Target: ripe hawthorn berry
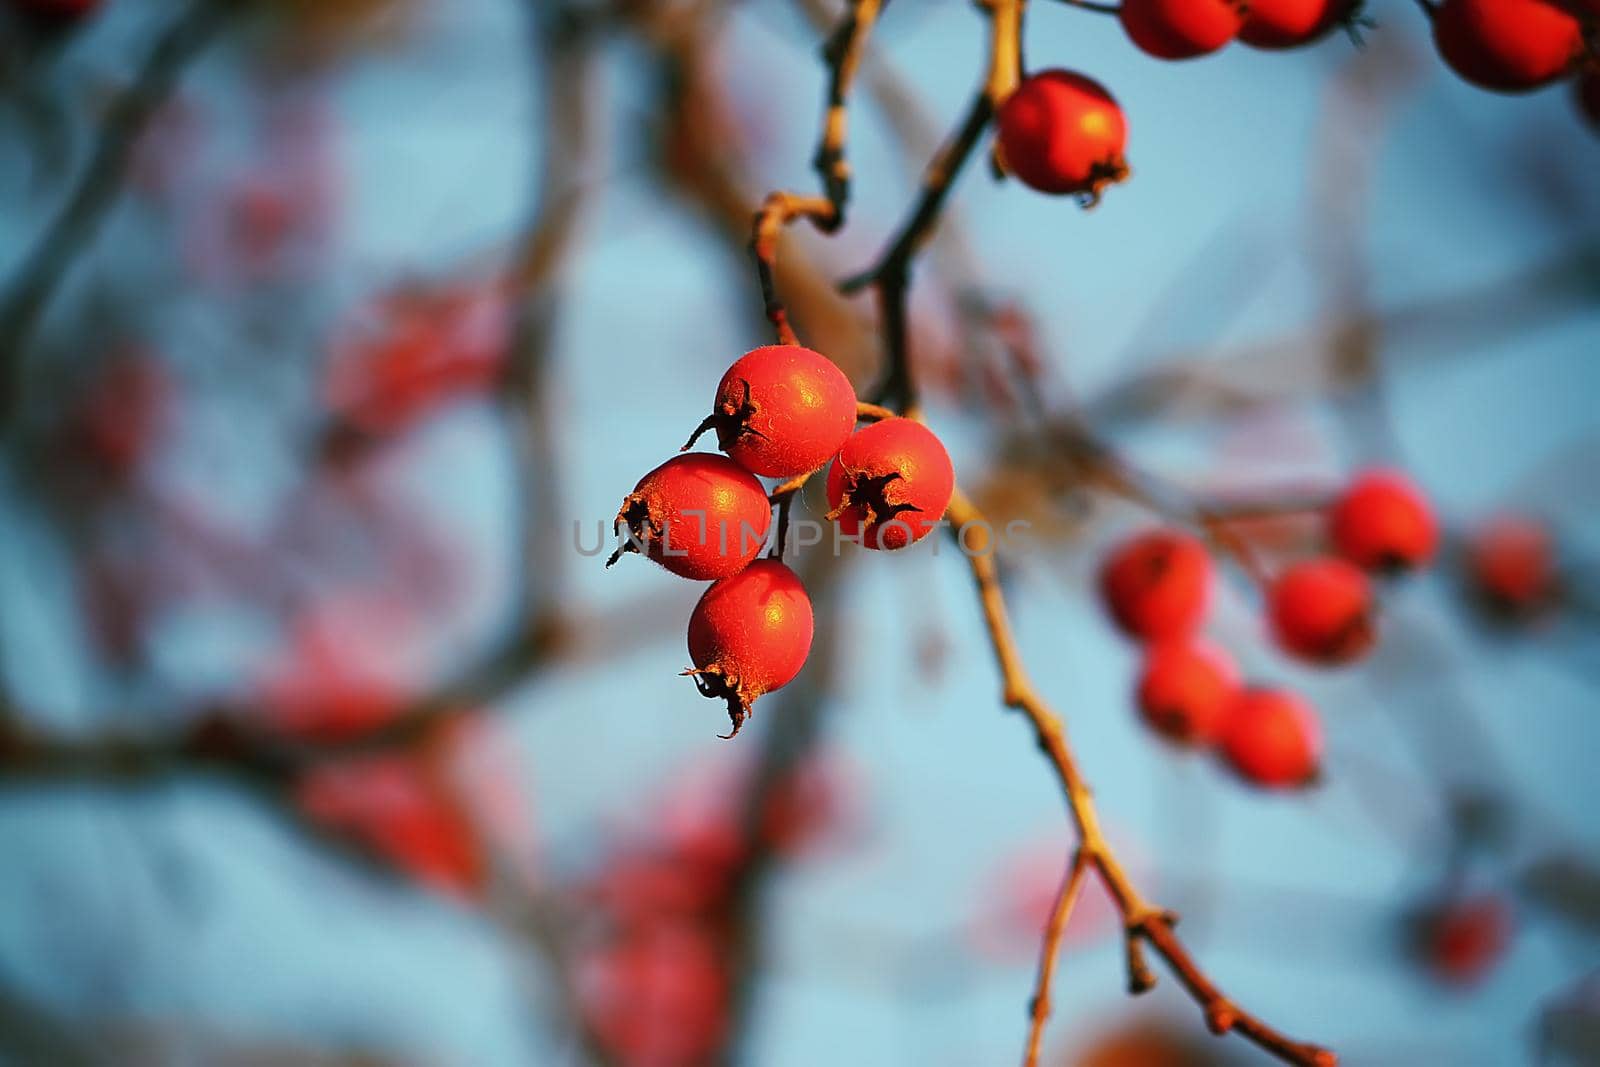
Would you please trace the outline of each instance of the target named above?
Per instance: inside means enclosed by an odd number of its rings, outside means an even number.
[[[1319,768],[1322,746],[1321,728],[1315,712],[1303,699],[1286,691],[1252,687],[1240,693],[1227,713],[1227,723],[1222,739],[1222,751],[1233,770],[1249,783],[1270,788],[1292,788],[1306,785],[1316,777]]]
[[[1491,608],[1507,615],[1526,615],[1547,604],[1558,589],[1554,550],[1548,530],[1538,521],[1523,516],[1505,515],[1489,521],[1471,536],[1467,549],[1467,562],[1469,577],[1475,590]]]
[[[715,430],[719,448],[753,474],[785,478],[816,470],[834,456],[853,430],[856,420],[856,395],[847,377],[833,362],[815,351],[796,345],[773,345],[756,348],[731,364],[718,385],[712,411],[683,448],[688,449],[706,430]]]
[[[1331,666],[1360,658],[1371,646],[1375,637],[1372,590],[1364,573],[1346,560],[1324,556],[1292,565],[1272,585],[1268,594],[1268,612],[1273,635],[1284,651],[1313,662]]]
[[[1244,23],[1244,5],[1237,0],[1123,0],[1119,8],[1119,17],[1125,31],[1136,46],[1150,55],[1169,60],[1193,58],[1219,50],[1238,35]]]
[[[1122,109],[1101,84],[1081,74],[1056,68],[1027,77],[1004,103],[997,116],[999,153],[1007,169],[1032,188],[1051,194],[1076,194],[1089,206],[1097,202],[1106,186],[1125,180],[1128,170],[1124,156],[1128,129]]]
[[[1579,20],[1556,5],[1545,0],[1444,0],[1433,17],[1434,42],[1445,62],[1465,80],[1479,87],[1502,92],[1520,92],[1534,90],[1562,77],[1581,49],[1582,39]]]
[[[1367,570],[1397,572],[1411,569],[1429,562],[1436,551],[1439,538],[1437,524],[1427,501],[1410,479],[1391,471],[1367,471],[1355,479],[1334,503],[1330,515],[1330,531],[1336,551],[1347,560]]]
[[[810,601],[799,578],[782,562],[766,558],[710,586],[695,607],[688,626],[688,648],[694,667],[684,673],[693,677],[703,696],[726,699],[732,724],[730,738],[737,734],[758,696],[782,687],[796,676],[806,661],[813,637],[813,615]]]
[[[1182,639],[1158,643],[1150,648],[1142,668],[1137,691],[1139,709],[1148,726],[1179,744],[1209,745],[1221,738],[1239,686],[1238,674],[1230,658],[1222,650],[1203,641]]]
[[[1360,6],[1359,0],[1250,0],[1244,22],[1238,36],[1241,41],[1254,48],[1275,50],[1297,47],[1315,42],[1324,36],[1337,24],[1350,22]]]
[[[828,472],[826,490],[831,509],[828,515],[848,537],[858,536],[867,549],[900,549],[926,536],[940,522],[954,491],[954,470],[947,452],[937,437],[918,421],[895,416],[862,428],[847,439]]]
[[[1168,530],[1153,530],[1135,536],[1122,543],[1106,559],[1101,569],[1100,588],[1105,603],[1117,625],[1132,638],[1148,641],[1180,638],[1191,634],[1201,623],[1210,599],[1211,561],[1202,543],[1187,534]]]
[[[763,548],[771,520],[771,508],[764,488],[752,474],[726,457],[697,452],[676,456],[644,476],[623,502],[613,525],[618,536],[625,525],[630,534],[607,561],[608,568],[626,552],[641,552],[673,573],[694,580],[713,580],[731,576],[745,567]]]

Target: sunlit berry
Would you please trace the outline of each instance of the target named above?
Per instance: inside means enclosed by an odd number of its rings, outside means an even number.
[[[1465,80],[1480,87],[1503,92],[1529,91],[1550,83],[1566,73],[1583,44],[1578,19],[1548,0],[1443,0],[1432,19],[1435,44],[1447,64]]]
[[[836,454],[855,426],[857,401],[853,388],[843,372],[824,355],[796,345],[772,345],[755,349],[734,362],[719,382],[711,415],[701,424],[685,448],[707,430],[715,430],[719,447],[737,462],[756,475],[785,478],[818,469]]]
[[[999,153],[1006,167],[1029,187],[1051,194],[1076,194],[1094,202],[1107,185],[1123,180],[1128,173],[1124,156],[1128,128],[1122,109],[1103,86],[1082,74],[1055,68],[1034,74],[1025,79],[1005,102],[997,115]]]
[[[1244,23],[1244,5],[1236,0],[1123,0],[1119,8],[1119,17],[1126,32],[1135,45],[1150,55],[1171,60],[1192,58],[1219,50],[1238,35]]]
[[[688,628],[688,647],[694,667],[690,672],[704,696],[726,699],[732,723],[730,737],[737,733],[758,697],[783,686],[796,676],[807,660],[813,636],[813,615],[810,600],[799,578],[782,562],[768,559],[755,562],[734,576],[720,580],[707,589],[693,611]]]
[[[847,537],[858,537],[868,549],[900,549],[928,535],[941,520],[954,492],[954,471],[947,451],[930,429],[911,419],[895,417],[865,427],[848,438],[828,472],[826,489],[830,508],[829,516]]]
[[[716,580],[739,572],[763,549],[771,521],[771,508],[764,486],[747,470],[724,456],[700,453],[679,454],[643,477],[623,502],[613,526],[619,537],[625,528],[628,535],[607,563],[608,567],[626,552],[641,552],[673,573],[694,580]]]

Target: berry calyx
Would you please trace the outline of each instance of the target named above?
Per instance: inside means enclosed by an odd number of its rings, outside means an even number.
[[[753,475],[726,457],[701,453],[678,455],[645,475],[623,502],[613,525],[618,537],[625,526],[629,534],[606,563],[609,568],[626,552],[641,552],[673,573],[694,580],[714,580],[738,573],[761,551],[773,516],[765,489]]]
[[[1333,505],[1330,516],[1330,530],[1334,546],[1341,556],[1366,570],[1392,572],[1409,570],[1430,562],[1438,546],[1438,526],[1426,499],[1410,480],[1393,471],[1369,471],[1356,478]]]
[[[1148,641],[1182,638],[1192,633],[1202,621],[1210,599],[1211,561],[1203,545],[1196,538],[1176,531],[1154,530],[1134,536],[1121,544],[1104,562],[1100,577],[1101,594],[1116,624],[1132,638]]]
[[[1515,515],[1504,515],[1489,521],[1472,535],[1467,548],[1467,567],[1474,589],[1491,608],[1505,615],[1525,617],[1550,602],[1557,590],[1555,554],[1548,530],[1537,520]]]
[[[1124,156],[1128,129],[1122,108],[1101,84],[1081,74],[1056,68],[1028,76],[1003,104],[997,116],[999,153],[1006,168],[1031,188],[1051,194],[1081,196],[1085,206],[1094,206],[1107,186],[1124,180],[1129,173]]]
[[[1222,741],[1222,751],[1233,770],[1247,782],[1267,788],[1294,788],[1309,784],[1318,774],[1322,747],[1321,727],[1313,708],[1297,695],[1282,690],[1255,688],[1241,692],[1229,710],[1227,724]]]
[[[1144,52],[1159,58],[1175,60],[1192,58],[1218,51],[1238,35],[1244,24],[1244,6],[1236,0],[1123,0],[1119,8],[1120,21],[1133,43]]]
[[[1522,92],[1537,89],[1562,77],[1583,46],[1579,20],[1556,5],[1543,0],[1444,0],[1433,17],[1433,32],[1436,46],[1445,62],[1466,81],[1485,89],[1504,92]]]
[[[1238,674],[1230,658],[1221,649],[1199,640],[1179,640],[1160,643],[1150,648],[1139,678],[1137,694],[1140,713],[1148,725],[1171,740],[1186,745],[1209,745],[1220,739],[1239,686]]]
[[[720,380],[711,412],[683,447],[686,451],[706,430],[715,430],[719,448],[746,469],[757,475],[786,478],[816,470],[833,457],[853,430],[856,422],[856,395],[847,377],[833,362],[815,351],[796,345],[771,345],[752,350],[733,363]]]
[[[848,438],[828,472],[826,490],[831,510],[827,513],[845,535],[859,538],[866,549],[896,550],[923,538],[938,525],[954,492],[954,470],[947,452],[937,436],[919,422],[896,416],[862,428]]]
[[[1280,647],[1297,657],[1327,666],[1349,662],[1368,652],[1375,638],[1372,590],[1364,573],[1346,560],[1328,557],[1304,561],[1288,568],[1273,584],[1268,593],[1268,610],[1272,631]]]
[[[736,735],[760,695],[780,688],[797,676],[809,653],[813,635],[813,614],[810,601],[797,575],[779,560],[759,560],[734,576],[717,581],[706,590],[691,615],[688,630],[688,648],[694,667],[683,673],[693,677],[703,696],[726,699],[732,725],[728,738]]]
[[[1239,38],[1244,43],[1255,48],[1272,50],[1298,47],[1318,41],[1338,24],[1353,24],[1360,6],[1359,0],[1250,0]]]

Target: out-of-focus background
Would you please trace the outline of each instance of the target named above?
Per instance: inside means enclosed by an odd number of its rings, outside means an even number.
[[[607,571],[593,549],[637,477],[672,454],[702,417],[725,365],[770,337],[745,249],[750,214],[769,188],[807,189],[826,73],[817,51],[840,6],[823,1],[561,3],[556,0],[108,0],[43,16],[12,0],[0,12],[0,529],[0,1061],[22,1064],[990,1064],[1020,1057],[1041,924],[1072,843],[1058,788],[1019,716],[1005,712],[968,572],[947,544],[876,557],[790,549],[817,602],[818,636],[808,668],[729,742],[724,713],[683,678],[685,620],[701,589],[633,556]],[[1128,113],[1133,178],[1088,212],[969,167],[914,283],[911,339],[928,418],[989,514],[1032,524],[1002,563],[1026,660],[1067,723],[1115,844],[1224,988],[1255,1013],[1360,1065],[1600,1063],[1599,701],[1600,143],[1560,88],[1512,99],[1449,77],[1414,3],[1379,0],[1362,49],[1338,34],[1309,49],[1162,64],[1134,50],[1112,18],[1041,1],[1028,11],[1027,63],[1082,69],[1108,86]],[[1367,662],[1332,672],[1291,664],[1263,636],[1257,589],[1229,562],[1210,632],[1257,678],[1295,687],[1318,706],[1330,741],[1321,784],[1303,794],[1264,794],[1142,729],[1132,706],[1137,652],[1111,629],[1094,595],[1095,566],[1115,538],[1162,519],[1105,491],[1085,466],[1081,435],[1223,509],[1275,564],[1316,549],[1315,504],[1366,465],[1402,467],[1428,492],[1448,533],[1435,568],[1384,588],[1381,644]],[[802,336],[868,385],[879,368],[872,300],[836,297],[828,284],[870,264],[911,203],[921,169],[982,78],[986,22],[971,4],[899,0],[873,35],[851,119],[855,202],[837,237],[796,229],[778,273]],[[1068,931],[1047,1045],[1051,1063],[1104,1066],[1265,1062],[1239,1040],[1214,1041],[1172,979],[1130,1001],[1114,915],[1093,885]],[[1550,537],[1550,579],[1514,611],[1484,593],[1470,553],[1486,522],[1507,514]]]

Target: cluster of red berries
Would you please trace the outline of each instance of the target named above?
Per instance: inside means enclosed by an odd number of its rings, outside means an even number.
[[[797,345],[772,345],[750,351],[730,366],[717,387],[712,410],[683,449],[711,430],[725,456],[684,452],[645,475],[623,502],[613,526],[617,536],[627,535],[606,565],[628,552],[640,552],[677,575],[712,583],[691,614],[687,635],[693,675],[703,695],[726,699],[736,734],[757,698],[790,682],[805,664],[813,634],[812,606],[800,580],[778,557],[756,561],[771,531],[773,502],[757,475],[786,480],[808,475],[832,460],[825,488],[838,534],[871,549],[897,550],[925,537],[941,520],[954,490],[954,469],[940,440],[918,421],[891,416],[856,430],[858,403],[847,377],[825,356]]]
[[[1219,748],[1233,768],[1248,781],[1271,788],[1304,785],[1317,775],[1322,733],[1315,712],[1302,698],[1281,689],[1241,685],[1238,670],[1224,651],[1196,637],[1211,601],[1212,563],[1203,543],[1188,534],[1158,529],[1128,539],[1106,559],[1101,574],[1101,592],[1118,628],[1147,646],[1137,691],[1139,709],[1150,727],[1181,744]],[[1391,573],[1421,566],[1431,559],[1439,543],[1437,527],[1427,502],[1407,480],[1391,472],[1368,472],[1351,483],[1327,511],[1328,532],[1334,553],[1291,564],[1266,590],[1268,625],[1279,648],[1296,657],[1322,666],[1351,662],[1370,648],[1374,638],[1374,596],[1366,571]]]
[[[1585,34],[1600,35],[1600,0],[1445,0],[1430,9],[1436,46],[1447,64],[1464,79],[1481,87],[1504,92],[1530,92],[1573,74],[1579,110],[1600,130],[1600,60],[1594,47],[1585,48]],[[1107,186],[1126,179],[1127,118],[1105,86],[1080,73],[1052,68],[1026,77],[998,109],[995,157],[1001,168],[1042,193],[1076,195],[1092,207]],[[1183,60],[1214,53],[1236,39],[1258,49],[1287,49],[1314,43],[1340,25],[1353,29],[1360,23],[1361,0],[1123,0],[1116,12],[1131,41],[1142,51],[1165,60]]]

